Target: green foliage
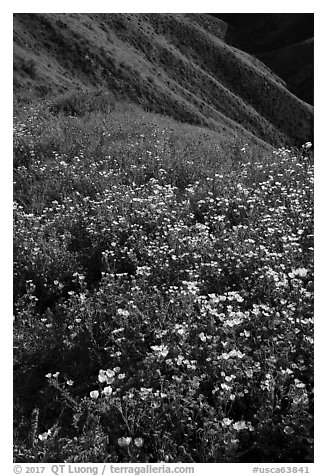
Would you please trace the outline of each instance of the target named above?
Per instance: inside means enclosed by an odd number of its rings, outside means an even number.
[[[200,128],[178,125],[160,117],[137,113],[132,116],[118,111],[109,115],[97,111],[82,117],[70,117],[60,108],[55,114],[36,106],[15,116],[14,294],[15,298],[14,342],[15,346],[15,460],[25,462],[307,462],[312,461],[313,405],[313,169],[308,156],[283,149],[260,154],[247,145],[217,143],[217,137]]]

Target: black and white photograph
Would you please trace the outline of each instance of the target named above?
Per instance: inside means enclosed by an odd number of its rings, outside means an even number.
[[[29,7],[13,13],[13,264],[13,461],[16,467],[52,468],[48,474],[91,473],[92,463],[165,468],[177,467],[179,473],[196,473],[196,463],[247,463],[253,470],[237,474],[261,473],[268,464],[283,472],[309,473],[314,457],[314,12],[311,5],[305,13],[219,13],[220,3],[211,3],[211,11],[198,13],[124,13],[55,13],[28,13]],[[67,473],[54,470],[64,463]]]

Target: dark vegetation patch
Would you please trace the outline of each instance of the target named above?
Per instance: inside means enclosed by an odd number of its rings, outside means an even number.
[[[245,17],[241,14],[213,14],[218,18],[227,22],[228,26],[225,32],[225,39],[227,43],[232,44],[258,58],[280,77],[284,79],[289,90],[306,102],[313,105],[314,71],[313,67],[314,55],[313,47],[314,27],[314,14],[296,14],[249,14]]]

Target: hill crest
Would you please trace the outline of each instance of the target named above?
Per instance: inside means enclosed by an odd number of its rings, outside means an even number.
[[[146,110],[167,115],[183,122],[205,126],[227,134],[232,130],[245,139],[256,142],[263,141],[276,146],[287,144],[299,145],[312,138],[313,108],[290,92],[283,81],[258,59],[224,41],[228,31],[231,36],[231,29],[224,21],[205,14],[14,14],[14,88],[17,95],[29,94],[36,96],[68,93],[99,88],[110,91],[117,97],[137,104]],[[241,34],[234,29],[236,37]]]

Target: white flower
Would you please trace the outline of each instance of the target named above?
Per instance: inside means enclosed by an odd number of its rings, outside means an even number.
[[[110,385],[106,387],[103,390],[103,394],[108,397],[112,394],[113,390],[111,386]]]
[[[48,430],[48,431],[38,435],[39,440],[42,441],[47,440],[48,437],[51,436],[51,430]]]
[[[230,423],[234,422],[228,418],[225,418],[222,420],[223,426],[228,426],[232,424]]]
[[[123,437],[118,439],[118,445],[122,447],[126,447],[129,446],[132,441],[132,438],[130,437]]]
[[[237,431],[239,431],[247,428],[247,425],[245,421],[238,421],[233,424],[233,428]]]
[[[199,335],[199,337],[202,342],[206,342],[206,337],[202,331]]]
[[[105,371],[101,369],[100,369],[98,377],[99,382],[102,383],[106,382],[107,380],[107,376],[106,371]]]
[[[307,150],[311,148],[312,148],[312,143],[308,141],[307,143],[306,141],[306,143],[302,145],[302,149],[303,148]]]
[[[288,272],[288,276],[291,278],[298,277],[304,277],[306,276],[308,272],[306,268],[300,268],[296,269],[291,271],[293,272],[289,273]]]
[[[287,426],[284,428],[284,432],[288,435],[292,434],[293,432],[294,434],[294,430],[291,426]]]
[[[151,347],[155,352],[161,356],[166,357],[168,355],[169,351],[168,347],[164,345],[159,345],[161,346],[151,346]]]
[[[90,397],[94,399],[97,399],[99,396],[99,391],[95,390],[90,392]]]
[[[130,314],[128,310],[125,310],[120,308],[117,310],[117,314],[124,317],[128,317]]]
[[[144,442],[143,438],[139,437],[134,439],[135,446],[140,447],[142,447]]]

